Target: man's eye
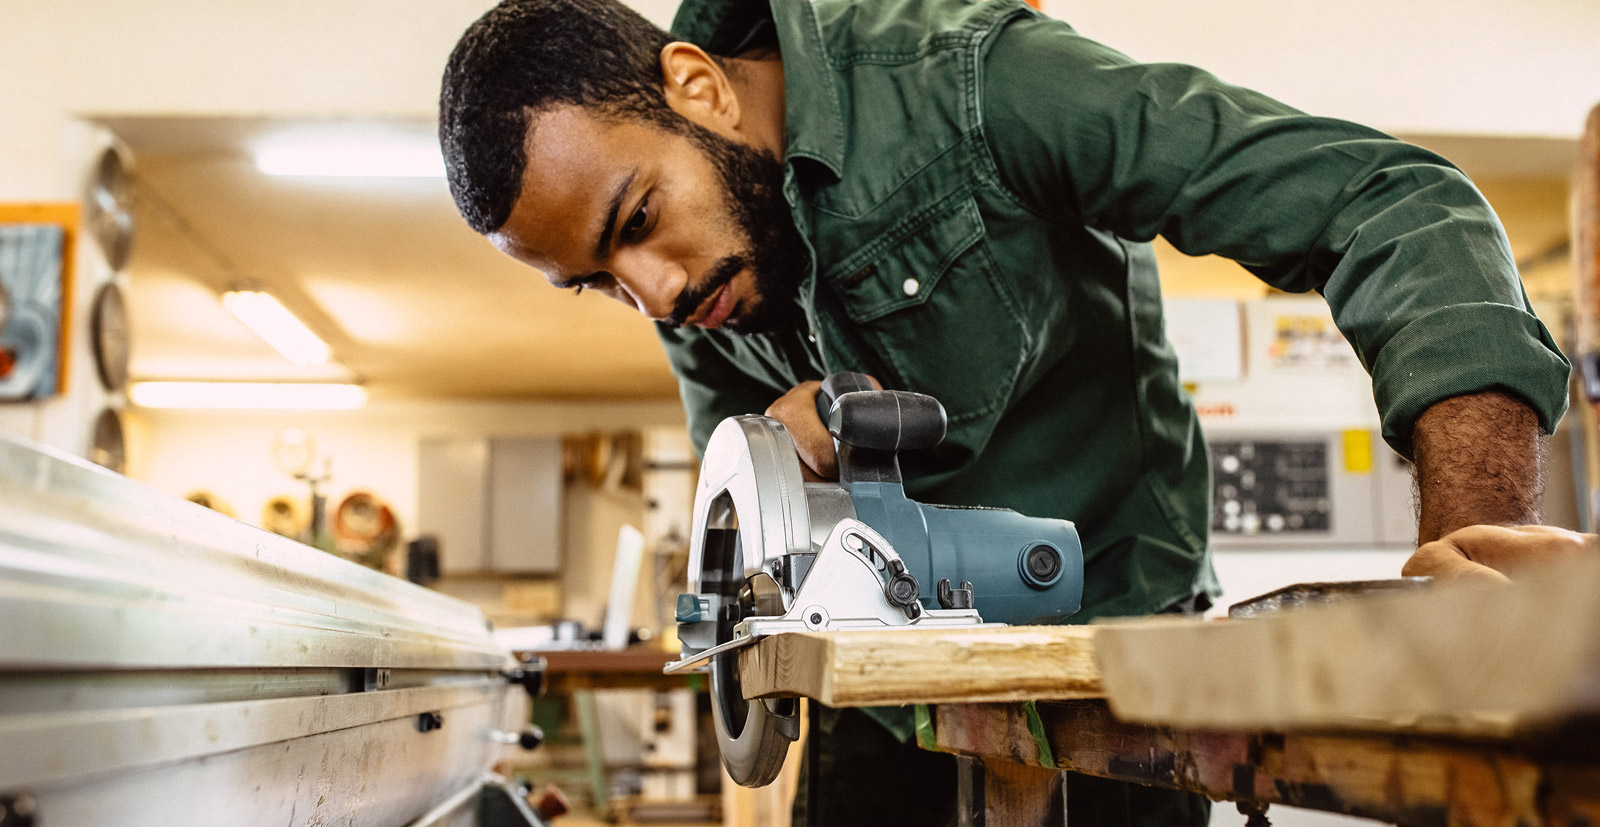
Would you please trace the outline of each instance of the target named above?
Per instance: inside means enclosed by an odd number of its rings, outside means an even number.
[[[623,240],[630,240],[636,237],[643,229],[648,219],[649,202],[647,198],[630,217],[622,229],[621,236]]]

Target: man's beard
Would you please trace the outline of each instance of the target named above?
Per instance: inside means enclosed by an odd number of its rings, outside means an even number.
[[[720,258],[698,283],[683,291],[666,323],[680,327],[707,300],[742,271],[749,268],[754,280],[755,298],[744,302],[724,326],[740,334],[772,331],[793,323],[799,318],[798,288],[810,270],[810,252],[796,227],[783,194],[784,164],[769,154],[689,123],[688,134],[713,164],[721,179],[724,201],[738,227],[744,243],[743,251]]]

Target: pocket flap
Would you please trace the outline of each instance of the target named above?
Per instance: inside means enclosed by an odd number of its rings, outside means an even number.
[[[842,299],[850,318],[857,322],[868,322],[892,312],[926,302],[952,262],[983,237],[984,227],[976,203],[970,196],[962,195],[948,200],[895,226],[858,252],[824,273],[823,278]]]

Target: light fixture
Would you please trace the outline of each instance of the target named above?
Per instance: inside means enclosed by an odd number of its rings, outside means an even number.
[[[262,173],[279,176],[392,177],[445,177],[445,167],[439,147],[431,142],[364,142],[344,140],[340,141],[311,141],[291,143],[277,143],[259,147],[255,152],[256,166]]]
[[[361,408],[368,398],[364,387],[351,384],[313,383],[203,382],[151,381],[134,383],[129,390],[131,401],[136,405],[147,408],[228,409],[243,410],[351,410]]]
[[[261,338],[294,364],[304,366],[324,365],[330,358],[329,347],[274,297],[267,293],[255,291],[230,291],[224,295],[223,301],[228,310]]]

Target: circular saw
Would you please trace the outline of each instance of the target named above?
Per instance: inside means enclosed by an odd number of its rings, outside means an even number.
[[[933,397],[909,392],[876,390],[862,374],[841,373],[824,380],[817,407],[839,450],[839,482],[806,483],[792,439],[779,421],[765,416],[738,416],[722,421],[707,444],[695,501],[687,591],[676,600],[682,658],[666,667],[667,673],[709,671],[715,729],[724,765],[735,782],[752,788],[772,782],[800,728],[796,698],[745,698],[739,680],[738,651],[768,635],[860,629],[879,630],[1059,622],[1079,609],[1083,584],[1082,547],[1071,521],[1028,517],[1007,509],[932,505],[911,501],[904,492],[897,454],[936,447],[946,433],[945,411]]]

